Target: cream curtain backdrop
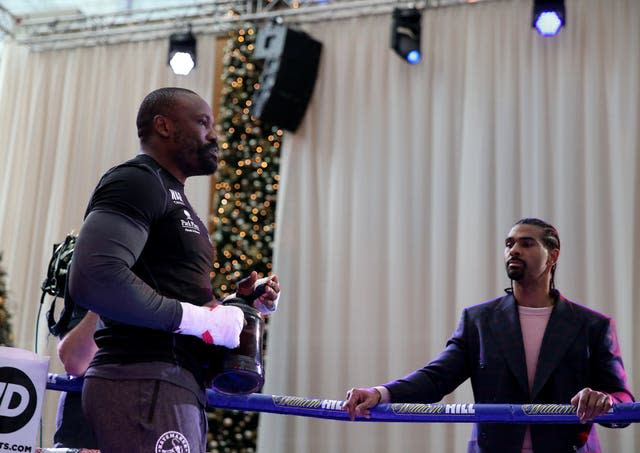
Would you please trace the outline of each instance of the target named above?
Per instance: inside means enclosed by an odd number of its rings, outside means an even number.
[[[0,59],[0,98],[2,102],[0,113],[0,177],[0,249],[3,253],[2,264],[8,273],[9,307],[13,316],[12,325],[17,347],[33,350],[41,284],[44,279],[53,244],[62,240],[71,230],[79,231],[88,199],[101,174],[115,164],[135,156],[139,149],[135,120],[139,103],[148,92],[163,86],[180,86],[192,89],[208,101],[212,99],[215,55],[215,36],[198,36],[198,65],[188,77],[174,75],[166,63],[168,40],[162,40],[69,50],[35,53],[13,43],[6,44]],[[208,214],[209,178],[193,178],[187,182],[187,194],[205,222]],[[48,335],[44,314],[50,303],[48,298],[39,322],[38,351],[52,357],[50,371],[62,372],[55,350],[56,341]],[[45,407],[43,446],[51,446],[57,393],[49,391]]]
[[[544,39],[531,30],[531,0],[514,0],[426,10],[422,23],[423,62],[413,67],[403,62],[389,48],[390,16],[382,16],[311,25],[305,29],[324,44],[319,76],[312,102],[300,130],[285,137],[282,158],[274,266],[284,289],[279,311],[270,322],[264,393],[343,399],[348,387],[381,384],[416,369],[440,351],[456,325],[462,308],[498,296],[508,284],[503,264],[504,239],[512,223],[522,216],[538,216],[558,226],[563,244],[556,283],[566,296],[615,317],[630,385],[640,394],[639,311],[633,286],[640,273],[638,230],[640,223],[638,200],[640,73],[640,3],[635,0],[567,0],[567,26],[558,37]],[[258,452],[465,452],[470,425],[349,423],[262,413],[258,439]],[[638,424],[623,430],[598,429],[606,452],[635,452],[640,442]],[[445,401],[471,402],[470,387],[467,383]]]

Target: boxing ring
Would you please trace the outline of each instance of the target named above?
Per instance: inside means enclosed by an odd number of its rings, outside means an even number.
[[[538,423],[571,424],[580,423],[574,406],[562,404],[443,404],[417,404],[380,404],[370,410],[371,418],[357,418],[356,422],[408,422],[421,423],[436,422],[459,423],[477,423],[481,422],[534,424]],[[248,395],[227,395],[207,389],[207,407],[254,412],[262,412],[318,418],[350,421],[347,412],[342,409],[342,400],[317,399],[295,396],[283,396],[253,393]],[[614,425],[640,422],[640,403],[624,403],[614,405],[608,413],[595,418],[594,422]],[[56,374],[48,374],[47,389],[71,392],[81,391],[83,380]]]

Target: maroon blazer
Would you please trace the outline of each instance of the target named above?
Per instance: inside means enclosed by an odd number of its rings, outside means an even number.
[[[476,403],[500,404],[505,403],[546,403],[569,404],[571,398],[583,388],[588,387],[611,394],[615,402],[633,402],[633,396],[628,387],[613,319],[569,300],[555,291],[555,304],[544,334],[532,389],[528,385],[524,348],[516,301],[512,294],[464,309],[458,327],[448,341],[445,350],[429,363],[401,379],[385,384],[390,393],[392,402],[433,403],[440,400],[470,377]],[[538,453],[559,453],[580,451],[599,452],[600,448],[595,428],[590,424],[531,424],[531,433],[534,451]],[[469,445],[468,453],[521,453],[526,424],[498,424],[480,423],[475,426]]]

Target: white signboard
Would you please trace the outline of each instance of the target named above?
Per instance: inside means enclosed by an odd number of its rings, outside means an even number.
[[[29,351],[15,348],[0,347],[0,453],[11,452],[36,452],[36,443],[48,372],[49,357],[39,356]]]

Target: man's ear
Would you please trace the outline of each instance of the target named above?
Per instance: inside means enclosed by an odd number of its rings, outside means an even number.
[[[560,250],[556,248],[557,249],[553,249],[549,252],[549,256],[548,261],[551,265],[552,266],[556,264],[559,258]]]
[[[157,134],[163,138],[167,139],[171,137],[173,132],[173,124],[171,120],[165,116],[161,115],[156,115],[153,119],[153,127]]]

